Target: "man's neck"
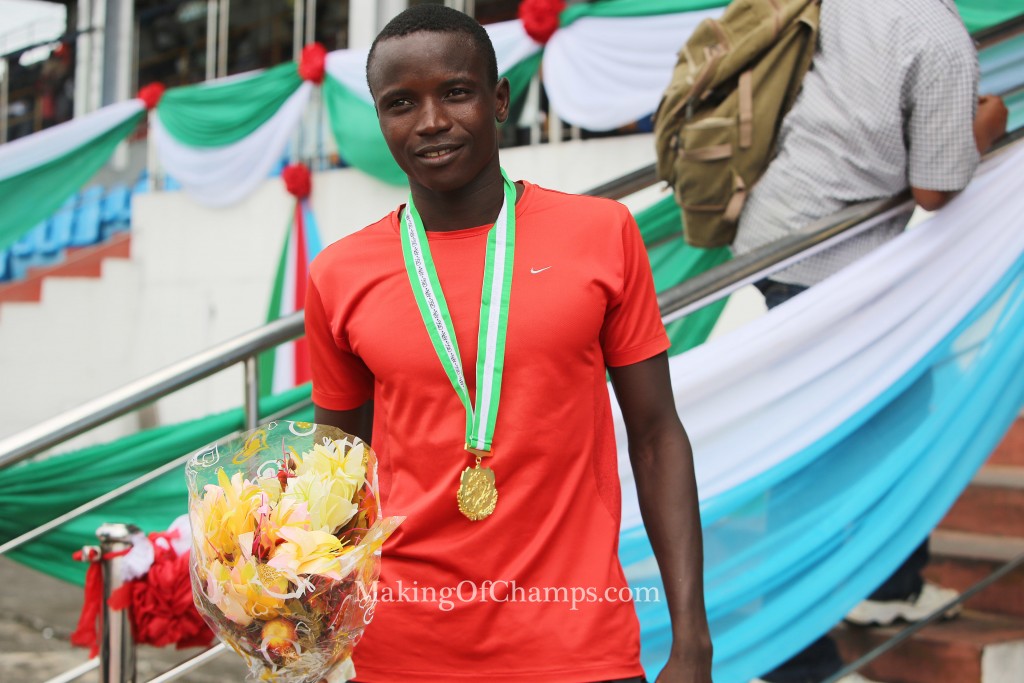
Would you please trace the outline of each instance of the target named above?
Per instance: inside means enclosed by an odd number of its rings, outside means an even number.
[[[445,232],[475,227],[495,222],[504,200],[504,181],[499,168],[496,164],[471,183],[457,190],[448,192],[436,192],[420,186],[411,187],[412,197],[427,232]],[[517,187],[517,200],[522,188]]]

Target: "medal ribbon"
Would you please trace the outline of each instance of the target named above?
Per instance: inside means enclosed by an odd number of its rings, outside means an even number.
[[[422,221],[411,196],[403,216],[401,235],[404,262],[418,307],[435,350],[448,378],[466,410],[466,447],[490,452],[496,420],[502,380],[508,312],[512,279],[515,235],[515,186],[502,169],[504,184],[504,200],[495,224],[488,234],[478,336],[476,376],[477,387],[475,408],[470,399],[450,313],[439,282]]]

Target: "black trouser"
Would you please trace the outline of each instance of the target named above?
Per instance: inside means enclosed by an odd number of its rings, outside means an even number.
[[[827,633],[772,671],[760,677],[769,683],[817,683],[831,676],[843,666],[835,642]],[[870,595],[869,599],[883,601],[908,599],[918,594],[923,586],[921,573],[929,558],[927,538],[894,573]],[[765,279],[754,284],[764,296],[766,305],[769,309],[779,305],[805,291],[808,287]]]

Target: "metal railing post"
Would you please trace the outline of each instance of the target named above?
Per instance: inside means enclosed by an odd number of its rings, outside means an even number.
[[[229,39],[230,17],[230,0],[220,0],[219,10],[218,43],[217,72],[217,77],[224,77],[228,75],[228,55]]]
[[[244,428],[248,430],[255,429],[259,423],[259,386],[258,357],[254,355],[247,357],[244,361],[244,415],[245,419]]]
[[[10,80],[9,76],[10,66],[6,57],[0,60],[0,143],[7,143],[8,135],[9,107],[9,86]]]
[[[131,629],[129,609],[113,610],[108,606],[111,593],[123,584],[122,571],[123,558],[118,554],[131,548],[131,535],[140,531],[134,525],[108,523],[100,526],[96,533],[101,545],[103,568],[102,632],[100,640],[100,683],[135,683],[135,644]]]

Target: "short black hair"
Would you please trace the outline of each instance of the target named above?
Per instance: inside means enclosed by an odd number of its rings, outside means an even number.
[[[487,32],[475,19],[464,13],[443,5],[421,4],[410,7],[391,19],[375,38],[368,53],[366,67],[367,81],[369,86],[370,68],[378,43],[387,39],[402,37],[418,32],[461,33],[469,39],[486,62],[487,72],[492,86],[498,83],[497,61],[493,45]]]

